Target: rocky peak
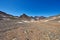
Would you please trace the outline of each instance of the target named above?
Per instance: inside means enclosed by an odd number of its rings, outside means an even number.
[[[25,14],[23,14],[19,17],[21,18],[25,18],[30,17]]]
[[[19,18],[23,20],[30,20],[31,18],[25,14],[22,14]]]

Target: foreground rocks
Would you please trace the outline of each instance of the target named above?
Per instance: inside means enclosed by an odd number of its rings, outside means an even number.
[[[18,21],[0,21],[0,40],[60,40],[60,24],[55,22],[45,22],[47,23],[43,22],[39,22],[41,21],[37,22],[25,23],[15,23]]]

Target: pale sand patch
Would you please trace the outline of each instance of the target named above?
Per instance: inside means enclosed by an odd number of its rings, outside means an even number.
[[[60,24],[60,21],[58,21],[59,22]]]
[[[45,20],[42,22],[48,22],[50,20]]]
[[[16,22],[19,23],[24,23],[22,22]]]

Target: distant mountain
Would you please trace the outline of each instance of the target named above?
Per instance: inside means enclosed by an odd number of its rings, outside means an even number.
[[[47,23],[48,20],[49,21],[56,22],[60,22],[60,14],[58,15],[48,17],[45,19]]]
[[[25,15],[27,14],[22,14],[19,18],[22,20],[32,20],[30,19],[38,20],[45,19],[47,17],[41,16],[34,16],[36,17]]]
[[[4,12],[0,11],[0,20],[4,19],[2,20],[10,20],[11,19],[16,20],[14,19],[23,20],[29,20],[29,21],[33,19],[34,20],[42,20],[43,19],[49,21],[47,20],[52,21],[60,21],[60,14],[58,15],[48,17],[40,16],[36,16],[32,17],[34,16],[29,16],[25,14],[22,14],[20,17],[11,15]]]
[[[13,16],[4,12],[0,11],[0,17],[11,17]]]
[[[60,21],[60,15],[56,15],[50,18],[55,19],[52,21]]]
[[[3,20],[1,19],[6,20],[14,19],[15,17],[15,16],[8,14],[4,12],[0,11],[0,20]]]
[[[34,19],[37,20],[41,20],[47,18],[43,16],[35,16]]]
[[[21,21],[22,20],[31,20],[31,17],[26,15],[27,14],[23,14],[19,17]]]

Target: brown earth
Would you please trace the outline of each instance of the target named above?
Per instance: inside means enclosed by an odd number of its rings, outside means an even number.
[[[15,23],[18,21],[12,21],[14,22],[10,21],[5,22],[7,21],[0,21],[0,40],[60,40],[60,23],[56,22],[58,23],[54,22],[50,21],[52,22],[38,22],[24,23]]]

